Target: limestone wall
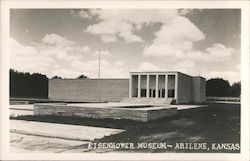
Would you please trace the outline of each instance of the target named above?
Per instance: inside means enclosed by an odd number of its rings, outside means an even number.
[[[144,104],[154,106],[168,106],[172,103],[173,99],[174,98],[166,98],[168,99],[164,98],[135,98],[137,97],[132,98],[126,97],[128,98],[122,98],[124,99],[120,102],[126,103],[130,103],[135,104],[133,103],[140,104]]]
[[[178,85],[177,89],[178,87],[177,93],[178,91],[177,96],[177,104],[181,104],[190,103],[192,102],[192,88],[193,86],[192,77],[181,73],[178,73]]]
[[[49,99],[56,100],[78,101],[85,101],[87,102],[98,101],[98,79],[50,79],[49,82]],[[100,79],[100,85],[101,101],[121,101],[123,97],[128,97],[129,95],[129,79]]]
[[[206,100],[206,82],[205,78],[199,77],[193,77],[193,91],[192,89],[193,97],[193,102],[198,104],[200,103],[204,103]]]
[[[149,108],[113,108],[109,107],[105,108],[97,107],[72,106],[69,106],[61,104],[34,104],[34,115],[49,115],[70,116],[77,116],[89,118],[102,118],[123,119],[127,119],[145,122],[165,117],[173,115],[177,113],[177,108],[169,108],[153,109],[149,107]]]
[[[49,79],[49,99],[56,100],[76,101],[87,102],[91,102],[98,101],[98,79]],[[206,80],[201,77],[192,77],[178,72],[178,88],[177,93],[178,91],[177,101],[176,99],[177,104],[192,103],[204,103],[206,99]],[[114,101],[120,101],[124,98],[129,97],[129,79],[100,79],[100,85],[101,101],[105,101],[109,102]],[[168,83],[169,89],[173,86],[169,79]],[[155,87],[155,82],[154,85]]]

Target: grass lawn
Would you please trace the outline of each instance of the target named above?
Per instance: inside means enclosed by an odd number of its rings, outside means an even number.
[[[97,119],[84,118],[78,117],[52,116],[23,116],[11,117],[11,119],[27,120],[47,122],[51,122],[68,124],[103,127],[117,128],[126,130],[125,132],[100,139],[95,141],[97,143],[113,142],[118,143],[122,142],[129,143],[133,143],[137,146],[137,143],[166,143],[175,147],[177,143],[206,143],[210,150],[206,149],[201,149],[197,150],[190,148],[178,149],[174,148],[160,149],[153,149],[149,148],[143,149],[101,149],[93,150],[103,152],[108,151],[141,152],[190,152],[194,153],[199,152],[206,152],[218,153],[222,152],[237,153],[241,151],[239,149],[233,150],[228,150],[227,148],[223,148],[220,150],[211,149],[213,143],[230,143],[229,145],[240,144],[240,104],[209,104],[208,107],[197,108],[178,111],[178,114],[173,116],[164,118],[146,123],[128,120]]]

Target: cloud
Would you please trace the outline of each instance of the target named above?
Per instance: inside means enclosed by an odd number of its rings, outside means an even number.
[[[14,39],[10,38],[10,54],[11,52],[10,62],[11,68],[21,71],[35,73],[37,72],[45,74],[51,77],[57,71],[61,68],[61,72],[56,74],[63,77],[68,75],[62,72],[64,70],[70,71],[68,64],[75,60],[82,60],[85,54],[89,54],[91,49],[87,46],[79,46],[75,45],[75,42],[69,40],[65,37],[59,35],[53,34],[47,34],[41,41],[41,43],[33,43],[30,45],[24,45],[20,43]],[[72,73],[73,76],[77,71]]]
[[[77,47],[76,45],[75,47],[70,49],[72,52],[76,52],[85,53],[89,53],[91,51],[90,48],[91,47],[85,46]]]
[[[123,22],[127,22],[131,24],[144,24],[144,23],[148,24],[156,22],[166,22],[170,19],[171,19],[177,15],[178,15],[178,11],[174,9],[173,10],[157,9],[106,9],[100,10],[92,10],[95,15],[101,20],[105,20],[103,21],[110,20],[119,21]]]
[[[165,56],[172,60],[191,60],[195,62],[201,62],[199,61],[210,62],[215,62],[213,61],[220,62],[230,60],[231,56],[235,52],[234,49],[225,47],[223,44],[216,43],[209,47],[204,51],[198,51],[194,49],[194,43],[201,40],[205,39],[205,34],[201,31],[189,20],[187,18],[178,16],[172,20],[170,24],[163,25],[159,31],[155,33],[156,37],[151,44],[145,47],[143,53],[145,56],[149,56],[160,57]]]
[[[86,71],[97,71],[94,73],[97,73],[99,64],[99,62],[100,61],[96,60],[85,61],[76,60],[72,62],[72,67],[74,67],[76,69],[82,69]],[[100,63],[102,68],[107,68],[110,64],[110,62],[106,61],[108,60],[102,59]]]
[[[70,13],[73,17],[78,17],[76,18],[80,17],[79,18],[87,19],[91,19],[95,16],[94,12],[91,12],[91,10],[85,9],[81,9],[80,11],[78,10],[71,10]]]
[[[156,37],[153,41],[153,43],[148,46],[147,45],[144,49],[144,55],[149,56],[173,56],[180,57],[184,56],[184,51],[189,51],[193,49],[193,43],[197,41],[203,40],[205,37],[204,33],[201,32],[191,21],[184,17],[177,16],[176,18],[175,18],[168,24],[163,25],[159,31],[155,33]]]
[[[231,85],[232,84],[235,82],[241,81],[237,78],[240,78],[240,72],[232,71],[209,71],[205,73],[203,73],[201,74],[207,78],[205,79],[218,78],[222,78],[229,81]]]
[[[124,31],[126,32],[120,32],[119,35],[120,37],[124,38],[124,39],[126,43],[139,42],[143,42],[143,39],[142,41],[141,37],[138,36],[133,34],[133,33],[129,31]]]
[[[83,10],[85,9],[82,10],[78,13],[81,18],[92,18],[91,14],[87,11],[89,10]]]
[[[144,62],[140,63],[138,67],[135,69],[132,70],[135,71],[141,71],[139,72],[147,71],[151,71],[155,72],[160,71],[176,71],[188,74],[192,76],[197,76],[199,75],[205,77],[207,80],[213,78],[222,78],[229,81],[230,83],[231,84],[235,82],[238,82],[240,77],[240,73],[237,69],[235,70],[207,70],[202,68],[204,67],[197,67],[195,62],[191,60],[183,60],[185,61],[175,62],[173,63],[169,62],[169,64],[163,68],[162,67],[150,62]]]
[[[109,56],[108,57],[113,55],[109,52],[111,51],[106,50],[102,50],[101,52],[100,50],[100,56],[103,57],[103,56],[105,57]],[[99,51],[95,51],[93,55],[95,56],[99,56]]]
[[[126,23],[126,22],[110,20],[105,20],[107,21],[101,21],[100,23],[93,25],[88,26],[87,30],[86,31],[93,34],[109,34],[109,35],[118,33],[132,30],[132,24]]]
[[[101,73],[101,78],[123,78],[128,77],[128,72],[123,68],[124,63],[120,61],[111,61],[106,59],[102,59],[100,63],[101,65],[100,69]],[[100,61],[96,60],[83,61],[76,60],[72,62],[72,66],[75,70],[82,69],[83,72],[84,70],[84,73],[89,73],[88,77],[89,76],[93,78],[97,78],[98,74],[99,62]]]
[[[134,42],[142,42],[142,39],[138,36],[132,33],[133,29],[133,25],[125,22],[120,21],[108,20],[109,21],[105,21],[98,23],[100,24],[93,25],[88,27],[86,31],[93,34],[98,34],[102,35],[102,39],[105,43],[117,41],[117,36],[118,36],[124,39],[127,43]]]
[[[190,60],[182,60],[184,61],[177,62],[174,67],[176,71],[182,71],[182,72],[191,70],[195,68],[196,66],[195,62]]]
[[[164,69],[161,64],[161,66],[154,63],[148,62],[143,62],[139,64],[139,66],[133,71],[155,71],[153,72],[162,71],[177,71],[185,73],[193,74],[194,69],[196,66],[196,65],[193,61],[185,60],[184,61],[178,62],[176,62],[166,61],[166,64],[164,64]]]
[[[178,71],[192,75],[199,75],[206,76],[211,79],[211,76],[220,76],[223,78],[229,79],[231,81],[236,81],[240,78],[239,75],[235,75],[236,72],[223,71],[209,73],[210,70],[215,70],[213,66],[214,65],[220,63],[223,65],[223,63],[231,61],[232,57],[232,56],[235,52],[233,48],[228,48],[221,44],[214,44],[210,47],[209,47],[204,51],[196,51],[193,49],[186,51],[181,50],[177,50],[170,48],[172,46],[158,46],[158,48],[152,49],[151,50],[157,53],[159,50],[159,53],[154,55],[153,58],[157,60],[158,60],[158,64],[165,67],[165,71]],[[168,55],[163,52],[161,52],[165,50],[169,51]],[[155,70],[158,71],[157,67]],[[204,71],[208,71],[209,72],[204,72]],[[171,53],[170,51],[172,51],[172,55]],[[232,68],[234,68],[233,65]],[[151,66],[153,65],[148,65]],[[141,69],[143,68],[138,68]]]
[[[54,63],[54,59],[50,57],[41,55],[37,49],[35,47],[31,46],[26,46],[21,44],[14,39],[10,39],[10,51],[11,55],[10,60],[10,64],[11,68],[21,71],[31,72],[33,73],[37,72],[44,73],[49,66]]]
[[[72,45],[76,42],[71,41],[64,37],[60,36],[56,34],[47,34],[42,40],[43,43],[47,45],[59,46],[63,47]]]
[[[148,62],[142,62],[142,64],[141,62],[139,66],[136,70],[135,68],[135,71],[161,71],[164,69],[161,69],[161,68],[157,66],[152,63]]]
[[[140,36],[135,34],[135,31],[140,30],[142,29],[142,25],[150,25],[157,22],[166,23],[173,18],[178,14],[177,10],[158,10],[154,9],[150,10],[149,9],[145,10],[142,9],[138,10],[134,10],[136,9],[130,10],[126,9],[126,10],[107,9],[102,10],[98,9],[100,10],[90,10],[89,13],[93,14],[98,18],[96,19],[101,20],[97,23],[92,25],[87,26],[86,32],[97,35],[101,35],[101,38],[105,43],[117,41],[117,37],[124,39],[126,43],[139,42],[144,42]]]
[[[160,41],[169,43],[172,45],[177,45],[177,47],[181,47],[184,42],[184,44],[187,42],[193,42],[201,40],[203,40],[205,37],[204,33],[197,28],[190,20],[186,18],[181,16],[177,16],[168,24],[163,25],[159,31],[155,34],[157,37],[157,41]],[[183,43],[181,45],[177,44],[174,43],[179,42]]]
[[[41,41],[41,43],[32,43],[32,45],[24,45],[11,38],[10,40],[11,64],[11,68],[21,71],[35,73],[39,73],[46,74],[49,78],[56,75],[65,78],[75,78],[80,75],[84,74],[90,77],[97,77],[98,73],[98,68],[99,62],[96,56],[99,54],[98,51],[92,52],[88,46],[77,46],[74,42],[69,40],[65,37],[59,35],[53,34],[47,34]],[[110,51],[106,50],[101,51],[101,78],[106,78],[104,77],[111,78],[128,77],[128,72],[124,66],[124,62],[116,60],[112,55]]]
[[[196,50],[194,47],[194,43],[205,39],[205,34],[194,24],[188,19],[182,16],[175,16],[172,20],[166,23],[161,26],[160,30],[155,33],[155,38],[152,43],[144,47],[143,54],[145,56],[158,58],[165,61],[165,65],[168,69],[181,71],[184,72],[197,74],[199,70],[197,67],[197,63],[208,62],[223,62],[231,60],[232,55],[235,53],[235,50],[227,47],[222,44],[216,43],[209,47],[208,47],[203,51]],[[188,14],[189,11],[185,11],[185,14]]]
[[[159,57],[161,56],[178,57],[183,57],[184,55],[183,51],[179,49],[177,49],[171,46],[170,44],[166,43],[162,43],[154,42],[154,43],[144,48],[143,55],[148,56],[155,56]]]
[[[230,60],[232,55],[236,52],[235,51],[233,48],[228,48],[221,44],[213,44],[212,47],[208,47],[205,52],[198,51],[190,52],[186,54],[186,58],[192,59],[197,61],[212,62],[222,62]]]
[[[185,16],[193,12],[193,9],[167,10],[156,10],[142,9],[138,10],[134,9],[130,10],[121,10],[105,9],[103,10],[90,10],[94,13],[97,22],[88,26],[85,31],[96,35],[100,35],[102,41],[106,43],[115,42],[121,39],[122,40],[127,43],[140,42],[138,43],[147,42],[142,44],[144,47],[142,53],[144,56],[145,62],[143,62],[135,69],[143,71],[158,71],[163,67],[167,70],[174,70],[195,75],[199,74],[208,69],[213,70],[213,66],[207,67],[205,66],[214,62],[227,62],[231,61],[232,57],[235,52],[235,50],[222,44],[216,42],[203,50],[195,48],[195,43],[205,40],[206,36],[198,27]],[[152,41],[145,40],[137,34],[145,27],[149,27],[157,23],[159,25],[160,29],[154,33],[155,37]],[[155,64],[150,62],[150,60],[158,60],[159,63]]]
[[[117,41],[117,37],[114,35],[110,35],[106,34],[108,35],[103,35],[101,36],[101,40],[105,43],[116,42]]]
[[[114,65],[115,63],[115,66],[124,66],[124,62],[120,61],[115,61]]]

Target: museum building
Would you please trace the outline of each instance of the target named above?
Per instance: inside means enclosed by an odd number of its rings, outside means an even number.
[[[133,103],[160,104],[165,102],[167,104],[173,103],[180,104],[186,104],[191,103],[200,104],[205,102],[206,98],[206,82],[205,78],[198,76],[193,77],[179,72],[173,71],[166,72],[130,72],[130,79],[49,79],[49,99],[54,100],[72,101],[87,102],[96,102],[101,100],[103,102],[122,102]]]

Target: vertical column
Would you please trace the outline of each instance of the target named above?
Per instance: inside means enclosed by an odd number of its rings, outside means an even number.
[[[175,88],[174,99],[176,99],[176,103],[178,103],[177,97],[178,91],[178,74],[179,73],[175,74]]]
[[[166,74],[165,77],[165,98],[168,98],[168,74]]]
[[[129,88],[129,98],[133,97],[132,96],[132,85],[133,87],[132,83],[133,81],[132,82],[133,76],[131,73],[130,75]]]
[[[141,96],[141,76],[142,75],[138,74],[138,93],[137,97],[140,98]]]
[[[147,75],[147,82],[146,93],[146,97],[149,98],[149,90],[150,92],[149,87],[150,89],[149,82],[149,75]]]
[[[158,92],[159,88],[159,76],[160,75],[156,74],[156,88],[155,95],[157,99],[159,97],[158,93],[159,95],[159,90]]]

